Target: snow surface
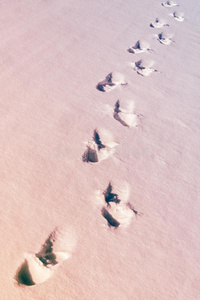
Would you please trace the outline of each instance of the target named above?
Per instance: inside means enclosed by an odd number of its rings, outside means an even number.
[[[1,205],[0,218],[1,233],[0,238],[1,251],[0,256],[1,271],[0,286],[0,300],[172,300],[200,300],[200,293],[200,111],[199,91],[200,71],[199,59],[200,47],[200,0],[177,0],[178,7],[165,9],[158,0],[97,1],[91,0],[37,0],[31,1],[1,0],[0,5],[0,113],[0,201]],[[70,259],[62,262],[49,279],[32,286],[20,286],[16,280],[16,272],[30,253],[36,254],[55,227],[72,229],[73,234],[69,239],[69,247],[77,241]],[[127,227],[110,228],[102,214],[95,191],[105,191],[109,181],[127,181],[131,187],[129,201],[134,208],[143,213],[142,217],[133,215],[134,221]],[[82,158],[88,140],[93,134],[94,128],[104,127],[115,135],[119,144],[114,155],[98,164],[83,163]],[[122,101],[128,99],[134,100],[136,113],[142,114],[142,126],[132,129],[124,126],[101,110],[108,104],[113,108],[118,99]],[[107,93],[100,92],[95,86],[111,72],[118,72],[124,76],[128,85],[118,87]],[[175,42],[166,47],[156,40],[160,30],[149,26],[155,18],[164,19],[168,25],[161,30],[174,34]],[[152,60],[159,71],[149,77],[139,76],[133,69],[134,60]],[[139,40],[148,41],[153,50],[135,56],[127,51],[128,46]],[[184,22],[178,22],[169,15],[175,12],[184,12]]]

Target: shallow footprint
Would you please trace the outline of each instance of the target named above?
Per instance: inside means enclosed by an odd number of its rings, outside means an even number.
[[[115,140],[114,136],[108,131],[104,129],[99,130],[95,129],[94,132],[93,137],[93,141],[88,142],[86,151],[84,153],[82,158],[84,162],[90,162],[94,163],[99,162],[113,155],[115,151],[115,149],[118,144]]]
[[[135,45],[130,47],[128,50],[129,53],[133,53],[136,54],[146,52],[151,50],[150,47],[149,43],[145,41],[139,40],[138,40]]]
[[[172,40],[172,36],[174,35],[170,34],[168,34],[163,32],[159,34],[158,33],[158,38],[157,38],[160,43],[165,45],[169,45],[173,42],[175,41]]]
[[[134,102],[132,101],[128,101],[122,106],[125,108],[121,108],[121,105],[119,100],[116,101],[118,102],[116,102],[113,115],[115,119],[121,123],[124,126],[133,128],[138,126],[138,114],[137,116],[134,112]]]
[[[145,77],[149,76],[154,72],[158,72],[158,70],[154,69],[153,66],[155,62],[151,60],[140,60],[136,62],[135,61],[135,66],[134,70],[140,75]]]
[[[172,7],[179,6],[178,4],[174,3],[175,2],[168,0],[170,1],[168,1],[161,3],[161,5],[168,8]]]
[[[107,75],[105,79],[97,84],[96,88],[100,91],[104,92],[108,92],[114,89],[118,86],[126,86],[127,84],[127,82],[126,82],[123,74],[116,72],[111,72],[111,73]]]
[[[156,17],[155,21],[150,24],[150,27],[157,28],[161,28],[165,26],[169,26],[170,25],[166,23],[165,20],[157,18]]]
[[[184,13],[182,12],[175,12],[172,14],[171,15],[176,21],[183,22],[185,20],[184,15]]]
[[[60,231],[56,228],[49,236],[45,242],[41,249],[38,253],[26,253],[25,260],[18,270],[15,278],[20,285],[25,285],[29,286],[38,284],[42,283],[48,279],[52,276],[54,272],[61,263],[71,257],[71,255],[75,246],[75,241],[73,232],[67,231]]]

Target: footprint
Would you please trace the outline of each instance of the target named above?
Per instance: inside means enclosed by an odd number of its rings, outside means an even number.
[[[170,25],[166,23],[165,20],[157,18],[156,17],[155,21],[150,24],[150,27],[157,28],[161,28],[165,26],[169,26]]]
[[[150,47],[149,43],[145,41],[138,40],[135,45],[129,48],[128,51],[130,53],[134,53],[134,54],[146,52],[151,50]]]
[[[185,20],[184,15],[184,13],[180,12],[175,12],[172,14],[171,15],[176,21],[183,22]]]
[[[138,117],[134,112],[134,102],[132,101],[128,101],[130,102],[125,103],[124,108],[121,108],[119,99],[118,101],[117,99],[116,105],[115,103],[114,113],[113,115],[116,120],[120,122],[123,126],[130,127],[137,127],[138,125]]]
[[[75,246],[75,241],[73,232],[65,231],[60,231],[56,228],[49,236],[45,242],[41,249],[38,253],[30,253],[26,254],[24,263],[22,264],[17,272],[16,277],[17,282],[21,285],[25,285],[29,286],[38,284],[43,282],[50,278],[61,263],[71,257],[71,255]]]
[[[151,60],[140,60],[136,62],[135,63],[135,67],[134,69],[139,75],[144,76],[146,77],[151,75],[154,72],[158,72],[158,70],[154,69],[153,70],[153,66],[155,62]]]
[[[172,39],[172,34],[167,34],[163,32],[159,34],[158,33],[158,38],[157,38],[160,43],[165,45],[169,45],[173,42],[174,42]]]
[[[82,158],[84,162],[90,162],[94,163],[99,162],[113,155],[115,150],[115,148],[118,144],[115,140],[112,134],[108,131],[104,129],[101,129],[100,132],[96,129],[94,131],[93,140],[87,144],[87,148]]]
[[[127,84],[127,82],[126,82],[123,74],[117,72],[113,72],[109,74],[108,74],[105,79],[97,84],[96,88],[100,91],[104,92],[108,92],[114,89],[118,86],[126,86]]]
[[[178,4],[174,3],[175,2],[168,0],[170,1],[167,1],[160,4],[163,6],[169,8],[177,6],[180,6]]]
[[[104,192],[103,193],[104,200],[106,204],[107,205],[103,206],[101,212],[103,216],[107,221],[109,227],[114,227],[116,228],[120,226],[127,227],[131,222],[134,215],[133,213],[138,214],[138,212],[131,207],[128,201],[130,193],[130,189],[129,184],[125,181],[121,181],[114,188],[111,182],[109,182],[108,186]]]

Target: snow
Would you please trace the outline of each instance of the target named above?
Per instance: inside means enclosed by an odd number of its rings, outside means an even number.
[[[198,0],[176,2],[180,6],[164,8],[158,0],[79,1],[50,0],[20,1],[9,0],[0,2],[0,32],[1,36],[0,53],[0,113],[0,198],[1,208],[0,217],[1,233],[0,237],[1,251],[0,257],[1,271],[0,287],[2,300],[91,300],[162,300],[200,300],[200,273],[199,269],[200,225],[200,107],[199,96],[200,4]],[[114,142],[118,144],[114,154],[97,164],[85,163],[81,160],[87,144],[96,128],[104,128],[114,136]],[[113,117],[115,102],[120,99],[121,106],[127,98],[134,102],[134,113],[142,114],[141,126],[131,128],[124,126]],[[55,249],[60,264],[46,267],[36,255],[55,227],[64,232]],[[136,211],[144,213],[137,217],[124,203],[107,205],[98,195],[107,188],[110,181],[117,190],[113,193],[120,193],[120,183],[127,182],[130,188],[127,198]],[[103,93],[96,88],[97,84],[109,74],[122,74],[123,81],[108,93]],[[29,270],[36,270],[36,275],[31,271],[35,285],[19,285],[15,276],[24,262],[28,262]],[[150,76],[139,76],[131,64],[140,61],[155,61],[156,72]],[[148,41],[153,51],[134,55],[126,50],[138,40]],[[102,214],[103,207],[118,218],[127,225],[110,228]],[[174,37],[174,42],[165,47],[157,39],[159,33],[169,31]],[[159,29],[149,26],[157,18],[170,24]],[[178,22],[171,16],[175,11],[184,13],[184,22]],[[113,108],[112,115],[101,112],[107,104]]]

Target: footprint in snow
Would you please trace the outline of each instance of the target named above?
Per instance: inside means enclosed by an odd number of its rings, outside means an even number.
[[[117,100],[116,105],[115,103],[114,113],[113,115],[115,119],[121,123],[124,126],[133,128],[138,126],[138,114],[137,116],[134,112],[134,108],[135,106],[133,101],[128,101],[124,103],[123,108],[121,107],[120,100]]]
[[[139,75],[146,77],[151,75],[152,73],[157,72],[159,71],[155,69],[154,70],[153,66],[155,62],[151,60],[140,60],[134,63],[135,66],[134,69]]]
[[[25,259],[23,263],[18,270],[15,278],[20,285],[25,285],[29,286],[38,284],[42,283],[51,277],[60,264],[64,261],[70,258],[74,248],[75,244],[74,233],[69,231],[60,231],[56,228],[49,236],[45,242],[41,249],[38,253],[28,253],[25,255]]]
[[[111,73],[107,75],[105,79],[97,84],[96,88],[100,91],[104,92],[108,92],[114,89],[119,86],[126,86],[127,84],[127,82],[126,82],[123,74],[116,72],[111,72]]]
[[[92,141],[88,142],[86,151],[84,153],[82,158],[84,162],[90,162],[94,163],[99,162],[113,155],[115,151],[115,149],[118,144],[115,140],[114,136],[108,131],[104,129],[99,130],[95,129],[94,132]]]
[[[174,3],[175,2],[168,0],[170,1],[167,1],[160,4],[163,6],[169,8],[177,6],[180,6],[178,4]]]
[[[173,40],[172,39],[173,34],[172,36],[172,34],[161,32],[163,33],[158,34],[157,38],[160,43],[165,45],[169,45],[173,42],[175,41]]]
[[[150,24],[150,27],[157,28],[161,28],[165,26],[169,26],[170,25],[166,23],[165,20],[157,18],[156,17],[155,21]]]
[[[173,14],[169,14],[177,21],[182,22],[186,19],[184,17],[184,13],[182,12],[174,12]]]
[[[114,189],[113,186],[111,182],[109,182],[108,186],[102,195],[106,204],[102,208],[101,212],[103,216],[107,221],[109,227],[114,227],[116,228],[120,226],[127,227],[131,222],[134,215],[142,215],[137,211],[133,208],[133,207],[128,201],[130,193],[130,189],[129,184],[125,181],[121,181]]]
[[[149,51],[151,51],[149,43],[145,41],[139,40],[138,40],[135,45],[130,47],[128,50],[129,53],[140,54],[138,53],[143,53]]]

